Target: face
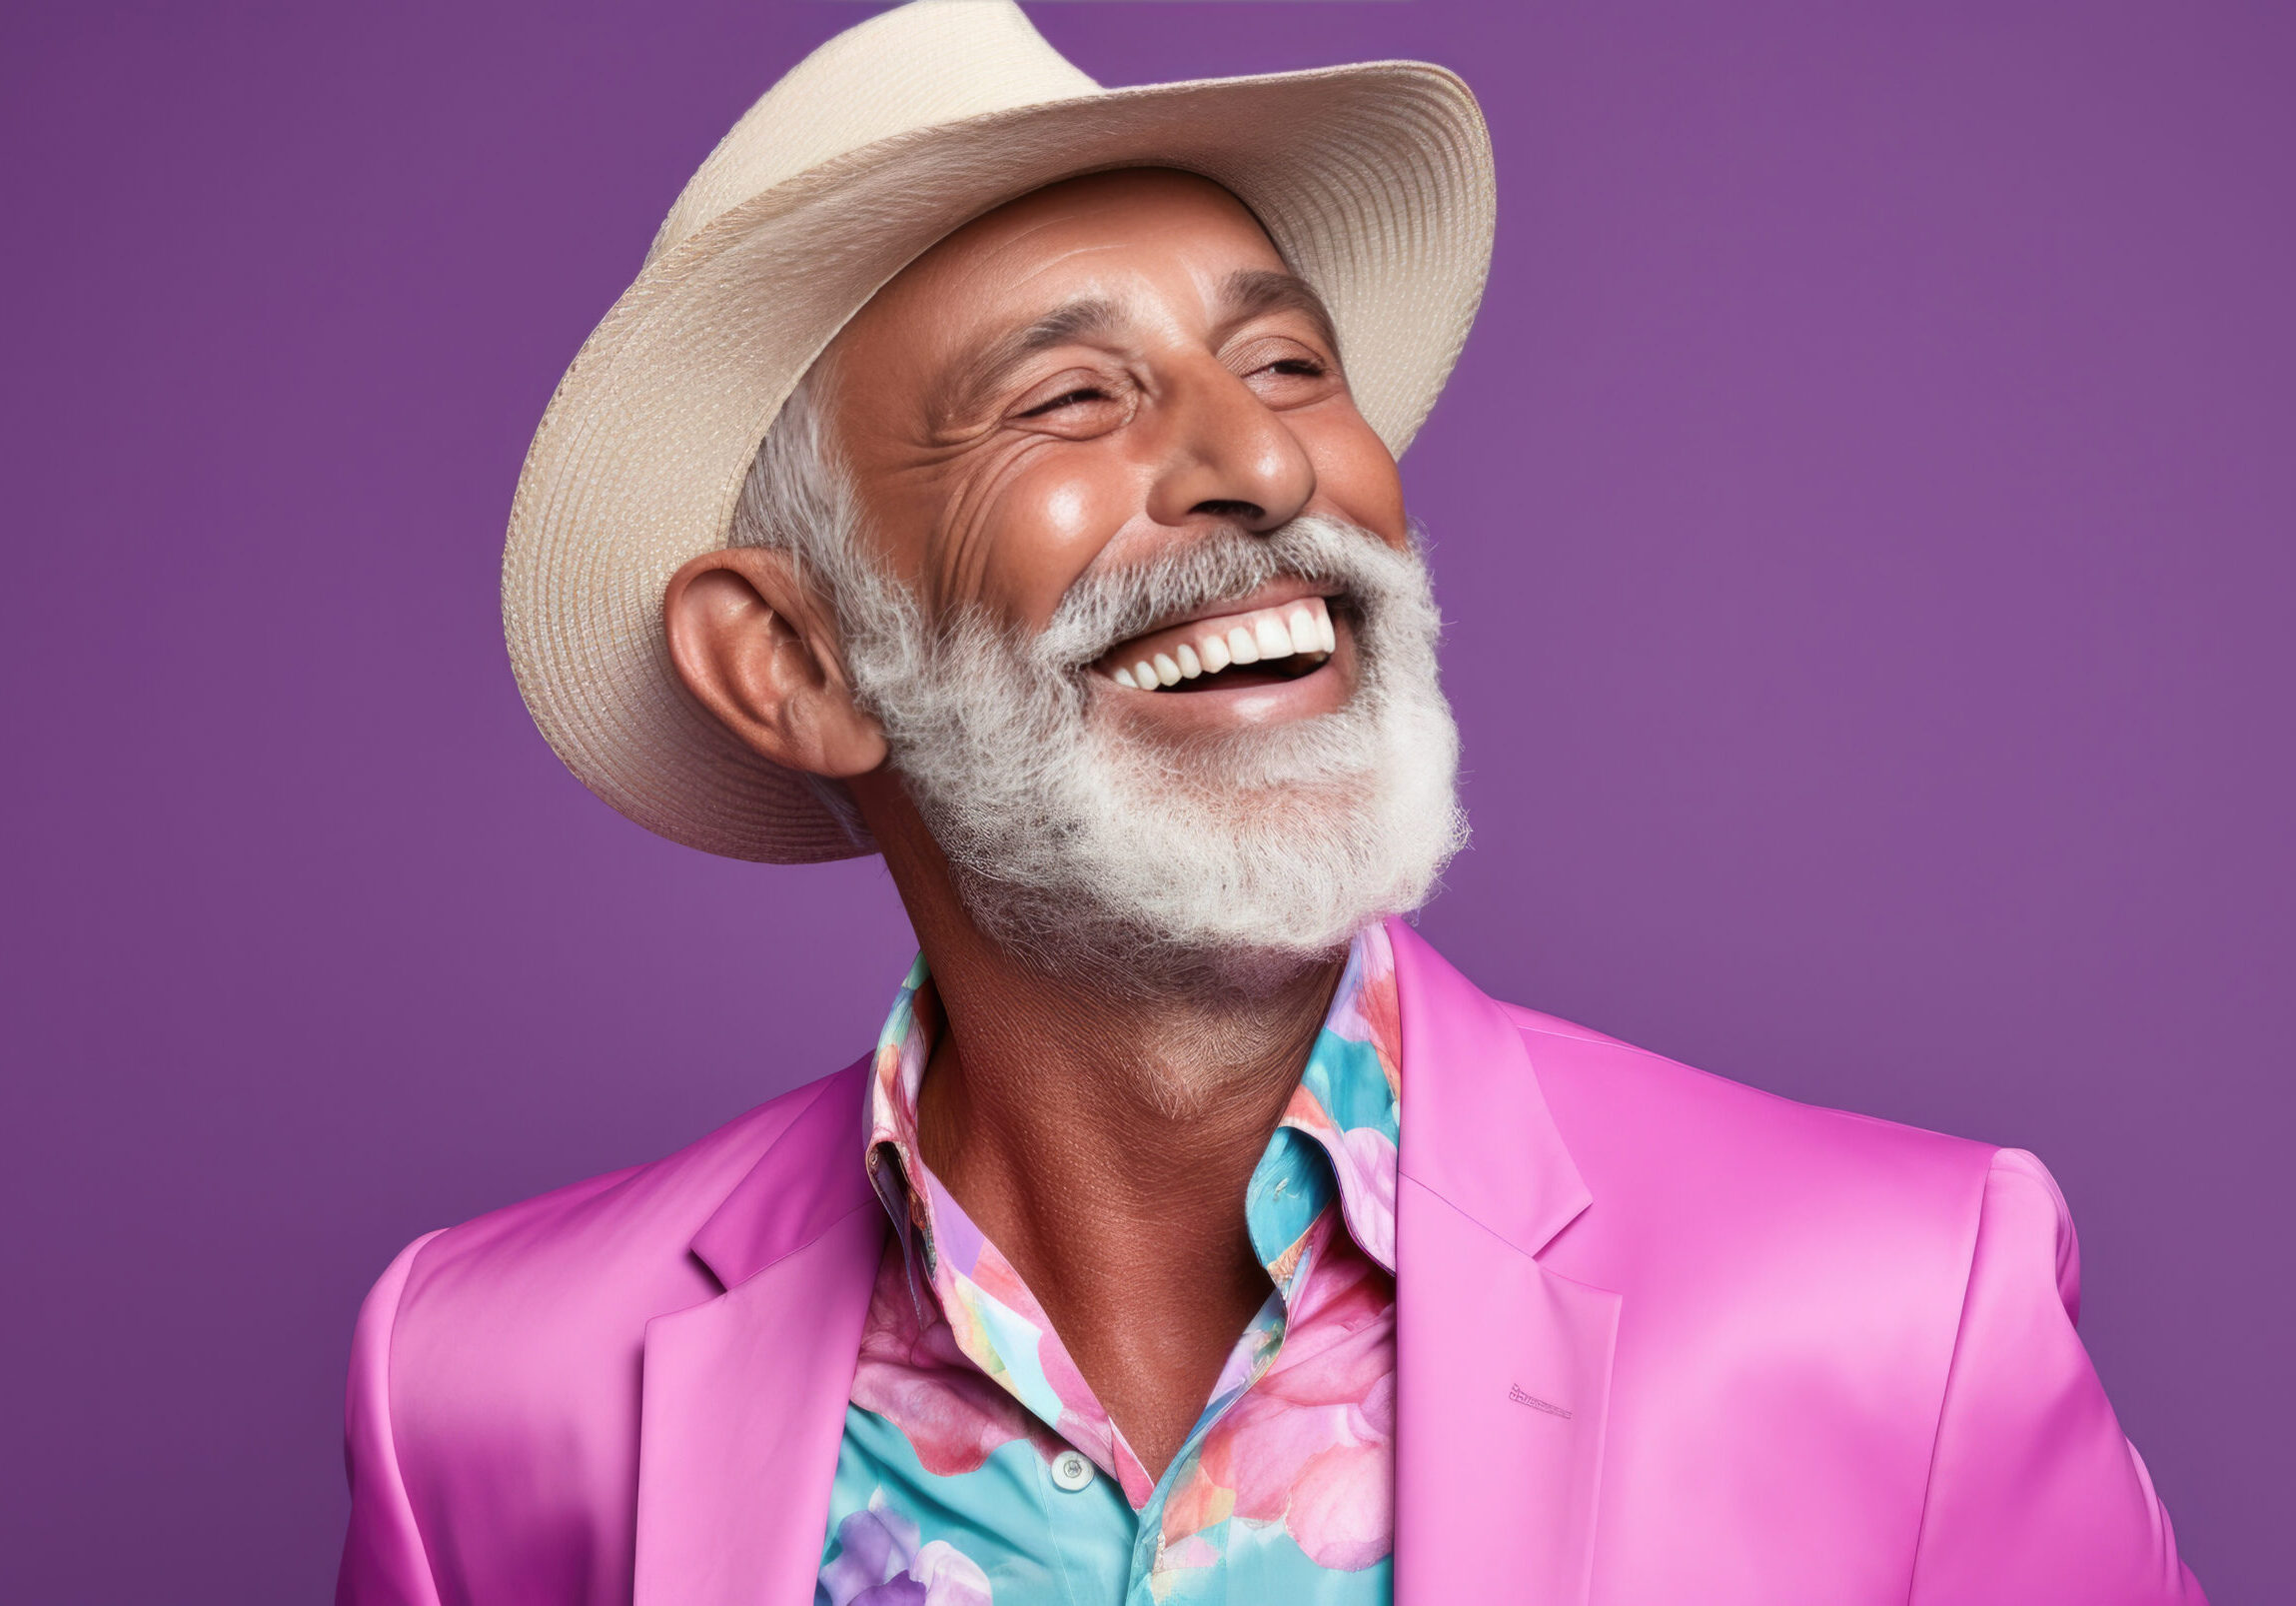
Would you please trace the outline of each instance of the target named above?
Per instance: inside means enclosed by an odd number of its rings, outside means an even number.
[[[1398,551],[1410,540],[1393,458],[1354,406],[1327,316],[1242,204],[1207,180],[1170,171],[1133,171],[1074,180],[1021,199],[951,235],[879,293],[832,346],[827,416],[878,558],[939,620],[970,611],[1032,637],[1086,578],[1142,570],[1182,556],[1209,537],[1266,536],[1307,515],[1348,526]],[[1293,575],[1168,621],[1108,652],[1093,668],[1109,711],[1147,741],[1243,730],[1333,713],[1357,688],[1351,619]]]
[[[940,873],[972,925],[1011,953],[1115,987],[1168,985],[1174,976],[1266,977],[1335,949],[1366,919],[1417,905],[1463,834],[1453,796],[1457,741],[1434,671],[1439,619],[1405,519],[1392,457],[1355,409],[1324,310],[1234,198],[1200,178],[1139,171],[1075,181],[1029,196],[953,234],[885,288],[839,337],[768,439],[743,501],[749,534],[681,571],[664,606],[674,660],[696,696],[774,762],[847,781],[912,907],[930,914]],[[834,630],[817,618],[819,589],[796,582],[776,539],[800,551],[834,598]]]

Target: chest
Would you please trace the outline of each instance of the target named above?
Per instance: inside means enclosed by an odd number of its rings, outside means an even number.
[[[1355,1606],[1392,1600],[1396,1313],[1392,1279],[1342,1238],[1323,1242],[1289,1302],[1273,1298],[1245,1329],[1160,1474],[1152,1476],[1062,1347],[1013,1328],[1028,1324],[987,1295],[959,1296],[949,1316],[913,1295],[897,1243],[881,1262],[838,1453],[816,1598],[837,1605],[882,1599],[1108,1606],[1276,1599]]]

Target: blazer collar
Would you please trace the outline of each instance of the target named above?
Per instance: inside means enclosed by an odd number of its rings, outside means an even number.
[[[831,1222],[874,1198],[862,1162],[863,1102],[871,1058],[866,1056],[817,1084],[817,1092],[693,1235],[691,1249],[727,1291],[808,1243]]]
[[[1393,924],[1404,1046],[1398,1199],[1396,1585],[1397,1606],[1434,1606],[1462,1599],[1519,1599],[1580,1606],[1588,1596],[1620,1297],[1549,1271],[1535,1257],[1594,1201],[1554,1122],[1516,1023],[1407,928]]]
[[[866,1178],[858,1147],[866,1059],[827,1079],[690,1241],[692,1250],[727,1291],[712,1300],[646,1323],[641,1387],[634,1599],[637,1606],[798,1606],[811,1599],[864,1317],[885,1238],[886,1217]]]
[[[1401,919],[1388,922],[1396,963],[1403,1031],[1404,1101],[1400,1171],[1526,1255],[1536,1255],[1593,1200],[1553,1120],[1515,1021]]]

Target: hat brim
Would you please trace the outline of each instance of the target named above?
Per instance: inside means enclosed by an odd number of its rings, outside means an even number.
[[[1254,212],[1289,265],[1318,290],[1333,314],[1358,409],[1399,457],[1425,419],[1457,359],[1481,298],[1492,243],[1495,197],[1488,137],[1473,96],[1453,74],[1427,64],[1399,62],[1115,90],[934,125],[850,152],[738,204],[650,263],[590,336],[563,378],[529,451],[512,511],[502,582],[506,635],[519,688],[538,726],[573,773],[613,807],[662,835],[717,854],[773,862],[814,862],[862,852],[804,780],[743,746],[685,693],[670,664],[659,607],[669,578],[692,557],[721,546],[757,447],[791,391],[838,330],[907,264],[966,222],[1047,184],[1091,172],[1152,165],[1196,172],[1226,187]]]

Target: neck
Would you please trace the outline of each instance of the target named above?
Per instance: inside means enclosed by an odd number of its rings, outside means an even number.
[[[946,1023],[928,1068],[920,1101],[920,1138],[926,1162],[969,1210],[977,1194],[1055,1269],[1099,1217],[1126,1231],[1194,1229],[1198,1248],[1230,1235],[1242,1242],[1244,1187],[1305,1065],[1340,971],[1337,957],[1292,969],[1270,987],[1247,994],[1188,987],[1117,994],[1043,975],[984,942],[954,943],[927,936],[924,945]]]
[[[889,842],[887,858],[917,928],[945,1020],[920,1088],[919,1139],[924,1162],[1027,1283],[1086,1380],[1151,1475],[1160,1475],[1205,1404],[1229,1350],[1272,1289],[1245,1230],[1245,1189],[1303,1069],[1341,971],[1341,956],[1277,970],[1248,991],[1188,982],[1113,991],[1033,970],[983,936],[964,915],[945,874]]]

